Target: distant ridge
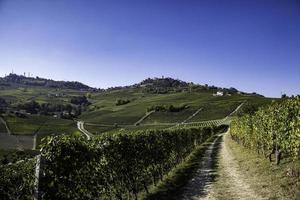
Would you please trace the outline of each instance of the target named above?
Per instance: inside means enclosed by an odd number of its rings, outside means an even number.
[[[254,92],[252,93],[248,93],[240,91],[233,87],[228,88],[224,88],[206,84],[203,85],[191,82],[187,82],[169,77],[163,77],[159,78],[157,77],[144,79],[139,83],[127,86],[122,86],[112,87],[105,89],[98,89],[87,85],[77,81],[56,81],[51,79],[41,78],[37,76],[35,77],[30,77],[22,75],[18,75],[13,73],[11,73],[4,77],[0,78],[0,86],[37,86],[49,88],[66,89],[82,90],[89,91],[109,91],[125,89],[134,88],[138,88],[143,89],[144,92],[151,93],[163,94],[171,92],[197,91],[223,92],[226,94],[233,94],[237,93],[249,95],[264,96]]]
[[[37,76],[38,77],[27,77],[23,75],[19,75],[11,73],[10,74],[2,78],[0,78],[0,86],[22,85],[29,86],[36,86],[54,88],[68,89],[81,90],[96,90],[96,89],[77,81],[57,81],[50,79],[41,78]]]

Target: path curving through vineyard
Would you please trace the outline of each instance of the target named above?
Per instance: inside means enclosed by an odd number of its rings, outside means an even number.
[[[239,167],[238,162],[235,158],[231,150],[226,143],[227,137],[226,136],[230,130],[228,130],[221,138],[217,138],[208,148],[202,161],[200,167],[197,171],[194,177],[183,189],[183,193],[180,199],[185,200],[206,200],[231,199],[236,200],[240,199],[247,200],[259,200],[263,199],[257,192],[252,189],[249,182]],[[218,139],[220,142],[220,148],[218,148]]]
[[[201,166],[197,171],[195,175],[188,183],[183,189],[183,194],[181,199],[184,200],[192,200],[201,198],[201,196],[205,196],[209,190],[209,188],[213,180],[214,174],[216,173],[214,169],[213,168],[213,160],[214,162],[213,155],[216,150],[217,152],[218,142],[222,136],[220,134],[212,143],[205,152],[205,153],[201,162]]]

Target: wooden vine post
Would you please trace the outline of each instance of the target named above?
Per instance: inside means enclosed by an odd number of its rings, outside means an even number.
[[[41,155],[37,155],[36,158],[36,165],[35,174],[34,191],[34,200],[39,200],[40,198],[40,189],[39,185],[40,178],[42,174],[42,170],[43,166],[42,157]]]

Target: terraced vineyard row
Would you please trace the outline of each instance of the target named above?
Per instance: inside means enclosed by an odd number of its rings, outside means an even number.
[[[228,124],[229,119],[228,118],[225,118],[221,119],[213,120],[197,122],[185,123],[178,124],[173,128],[177,127],[176,128],[180,127],[181,128],[185,127],[183,128],[199,127],[206,127],[219,126],[224,124]]]
[[[164,123],[146,124],[142,124],[138,126],[141,127],[152,127],[165,126],[166,128],[169,127],[169,129],[184,128],[193,128],[210,127],[224,125],[229,125],[230,123],[231,118],[229,117],[224,117],[226,118],[213,120],[205,121],[194,122],[182,123]],[[137,126],[135,125],[123,125],[118,127],[127,128],[133,128]],[[105,127],[114,127],[114,125],[100,125],[102,126]],[[86,123],[90,126],[100,126],[96,124]]]

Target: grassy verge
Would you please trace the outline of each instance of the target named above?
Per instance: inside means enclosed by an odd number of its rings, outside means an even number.
[[[300,173],[300,161],[293,161],[288,158],[284,158],[281,164],[277,166],[273,163],[271,163],[263,156],[258,154],[251,150],[244,148],[231,139],[228,134],[225,139],[225,142],[231,150],[234,156],[238,163],[240,169],[243,173],[246,179],[248,179],[251,186],[255,191],[258,191],[261,197],[267,199],[300,199],[300,179],[294,173],[294,177],[291,172],[292,169],[299,173]]]
[[[143,194],[141,199],[152,200],[173,200],[177,199],[182,193],[182,189],[194,175],[199,167],[204,154],[206,150],[210,145],[218,136],[216,134],[213,136],[204,143],[198,146],[188,157],[185,162],[181,163],[168,174],[156,187],[151,188],[149,195]],[[220,133],[226,131],[226,128],[223,128],[218,131]],[[216,154],[212,154],[213,157],[217,156]]]

